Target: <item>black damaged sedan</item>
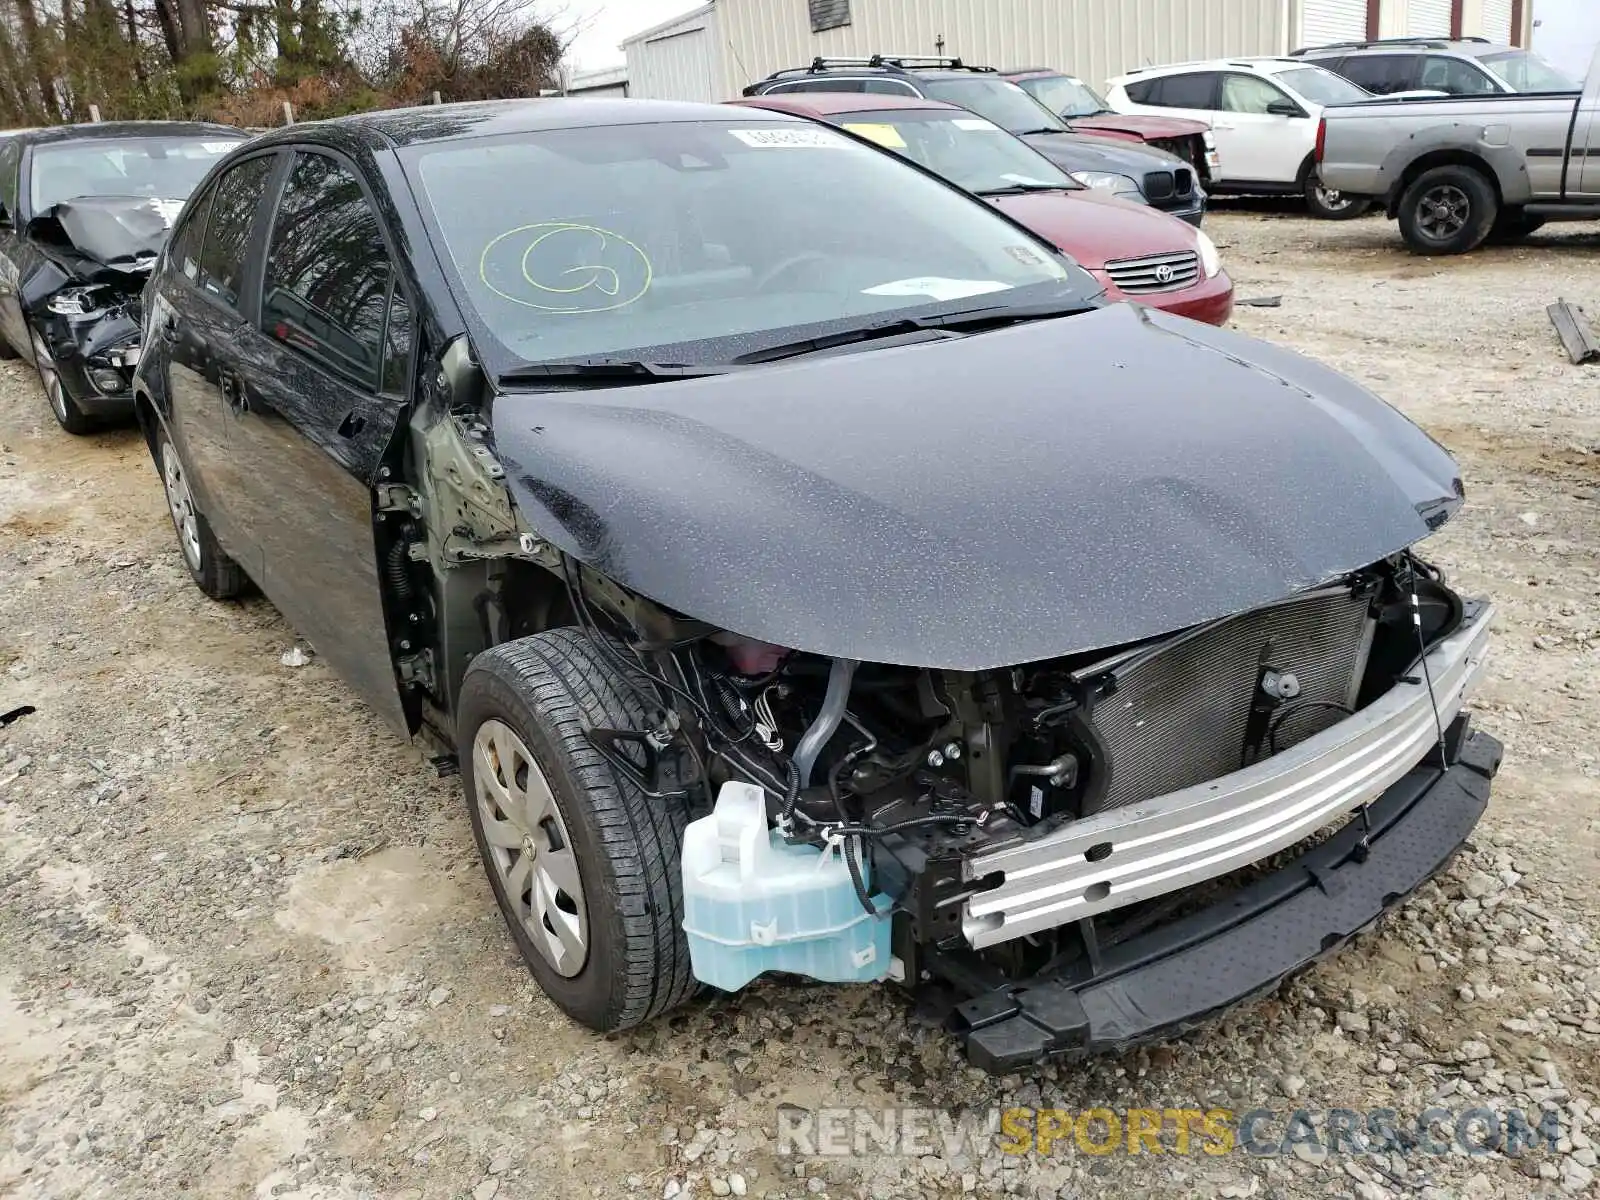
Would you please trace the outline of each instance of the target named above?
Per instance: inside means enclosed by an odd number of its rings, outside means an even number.
[[[221,125],[169,122],[107,122],[19,131],[0,140],[0,357],[24,357],[37,367],[43,392],[57,421],[70,433],[88,433],[104,420],[129,418],[132,412],[131,375],[137,359],[140,324],[139,298],[158,252],[186,198],[212,166],[247,137],[242,131]]]
[[[202,590],[223,599],[255,582],[359,696],[447,770],[459,769],[478,849],[512,937],[546,994],[584,1026],[617,1031],[667,1012],[705,985],[732,992],[768,972],[843,983],[893,982],[942,1000],[974,1063],[998,1070],[1170,1036],[1278,983],[1389,911],[1448,862],[1483,813],[1501,752],[1465,707],[1485,660],[1493,605],[1453,590],[1419,547],[1460,508],[1465,489],[1450,455],[1393,409],[1326,367],[1237,334],[1103,298],[1076,265],[989,206],[844,133],[768,111],[584,98],[376,113],[275,131],[237,150],[211,174],[181,217],[152,279],[135,390],[185,562]]]

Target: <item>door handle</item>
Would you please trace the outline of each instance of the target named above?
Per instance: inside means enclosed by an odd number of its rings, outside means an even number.
[[[249,410],[248,396],[242,380],[232,370],[222,369],[218,375],[219,387],[224,400],[232,411],[237,414],[243,414]]]

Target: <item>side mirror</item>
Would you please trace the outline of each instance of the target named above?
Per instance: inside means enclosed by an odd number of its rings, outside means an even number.
[[[1268,114],[1289,117],[1303,117],[1307,115],[1296,103],[1286,100],[1277,100],[1269,103],[1266,110]]]

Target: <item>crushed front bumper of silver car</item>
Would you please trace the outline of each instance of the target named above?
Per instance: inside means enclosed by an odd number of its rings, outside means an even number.
[[[1031,841],[1014,842],[968,859],[964,878],[989,885],[966,900],[962,923],[965,938],[974,949],[990,946],[1193,885],[1269,857],[1378,797],[1423,760],[1462,708],[1466,694],[1483,669],[1494,610],[1488,603],[1473,603],[1460,628],[1428,650],[1426,674],[1419,666],[1383,696],[1339,723],[1274,756],[1215,780],[1072,822]]]

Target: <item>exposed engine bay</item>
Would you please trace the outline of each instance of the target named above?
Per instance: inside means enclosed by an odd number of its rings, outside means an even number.
[[[86,396],[118,397],[128,393],[140,343],[141,294],[181,202],[133,197],[83,197],[58,204],[29,223],[28,234],[42,256],[20,282],[20,299],[39,330],[57,367],[82,378],[75,390]]]
[[[1125,926],[1146,929],[1164,907],[1101,896],[1099,930],[1077,921],[1020,935],[988,934],[969,912],[997,880],[974,875],[972,864],[998,851],[1025,848],[1092,818],[1134,820],[1146,803],[1269,761],[1366,708],[1414,670],[1424,650],[1460,626],[1465,606],[1435,569],[1406,552],[1371,567],[1266,607],[1133,645],[991,671],[957,672],[860,663],[800,653],[666,618],[655,645],[618,641],[620,610],[606,600],[610,589],[571,571],[567,581],[576,617],[658,701],[659,725],[649,730],[591,730],[596,747],[652,797],[686,796],[703,811],[728,781],[752,783],[765,795],[764,821],[789,844],[842,854],[862,914],[892,916],[895,971],[917,970],[920,948],[986,946],[985,962],[1014,978],[1096,950]],[[1167,911],[1183,900],[1181,879],[1164,899]]]

